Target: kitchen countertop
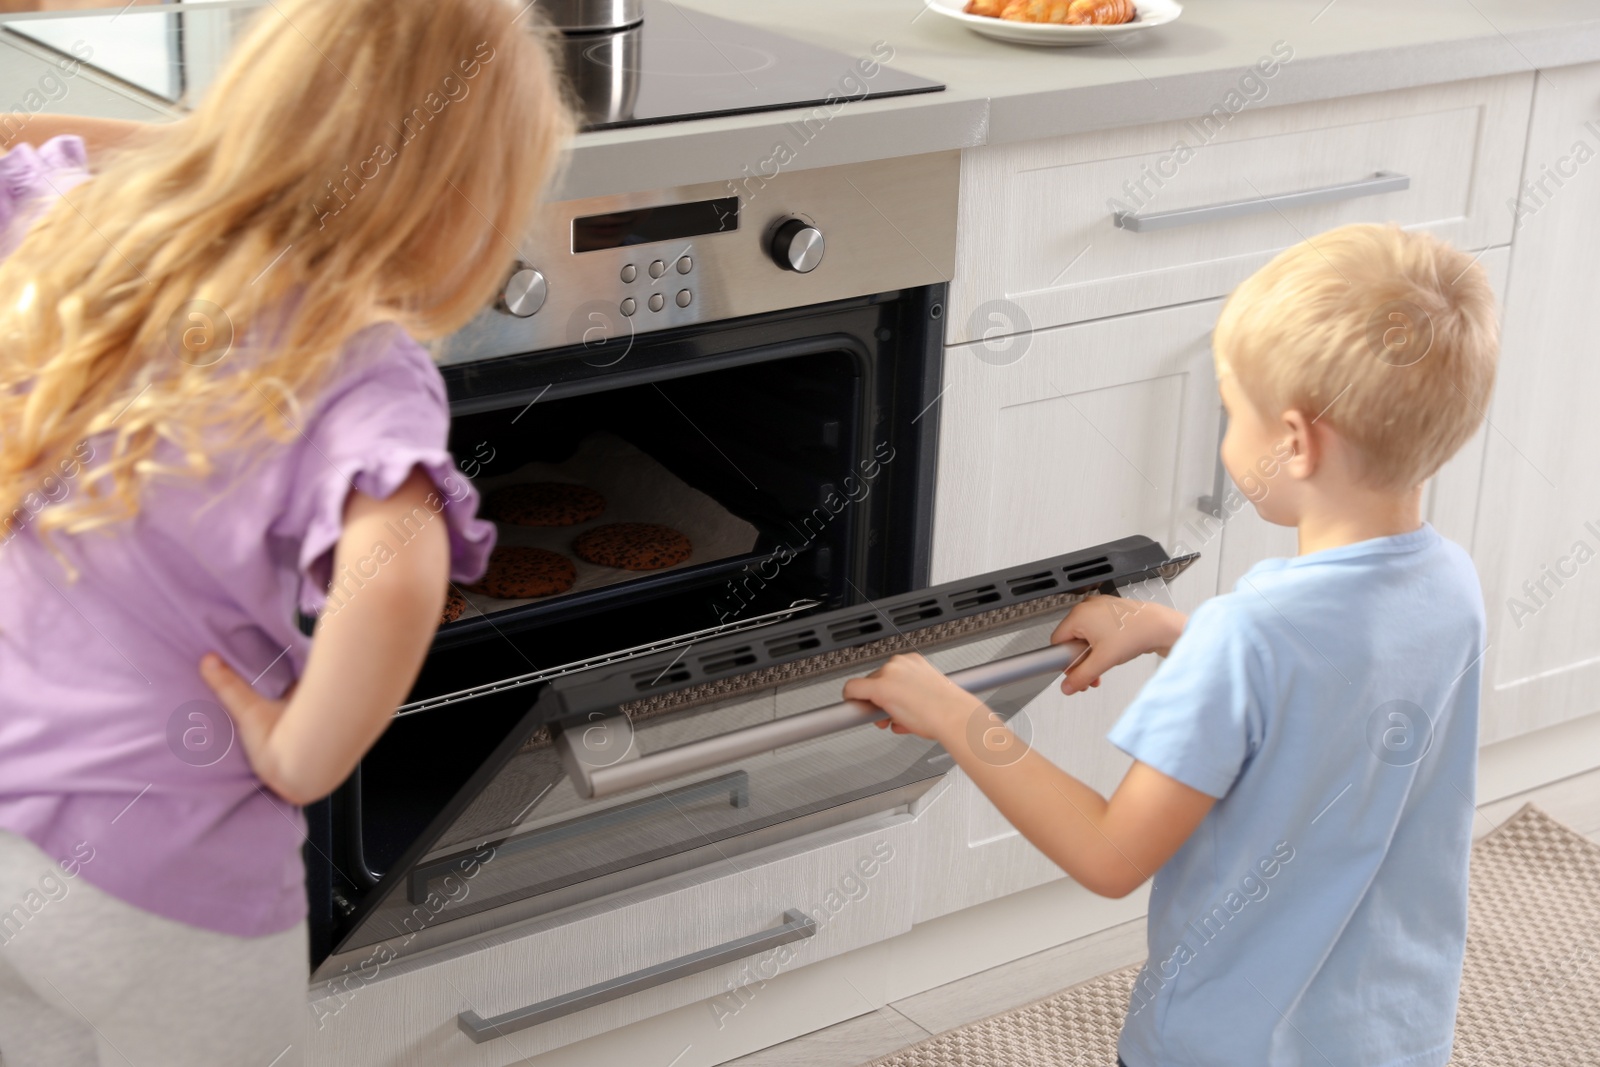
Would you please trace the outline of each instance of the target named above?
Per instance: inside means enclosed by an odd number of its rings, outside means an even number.
[[[890,65],[946,83],[945,92],[848,104],[795,157],[792,170],[1192,117],[1218,105],[1244,72],[1282,40],[1294,55],[1268,84],[1268,95],[1251,106],[1279,105],[1600,60],[1600,2],[1584,0],[1188,0],[1179,21],[1108,45],[1067,49],[1041,49],[992,41],[924,9],[921,0],[689,0],[688,6],[730,19],[759,17],[764,27],[857,57],[869,56],[879,40],[895,49]],[[730,178],[770,157],[777,141],[799,142],[789,126],[803,111],[764,113],[587,134],[580,137],[560,190],[562,196],[600,195]]]
[[[560,199],[657,189],[753,174],[782,141],[795,150],[787,169],[802,169],[1193,117],[1219,105],[1244,72],[1281,42],[1294,51],[1251,107],[1272,106],[1600,60],[1600,0],[1189,0],[1179,21],[1111,43],[1085,48],[1043,49],[992,41],[925,9],[922,0],[685,0],[684,7],[727,18],[759,21],[769,29],[859,58],[872,56],[879,41],[894,49],[890,65],[947,84],[943,92],[847,103],[804,143],[791,125],[811,109],[766,112],[589,133],[579,136],[555,192]],[[233,0],[217,7],[265,6]]]

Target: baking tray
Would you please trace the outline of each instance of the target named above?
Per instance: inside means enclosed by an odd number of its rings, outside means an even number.
[[[754,525],[727,510],[712,497],[684,482],[651,456],[616,435],[601,431],[587,436],[570,458],[560,463],[531,462],[508,474],[478,480],[477,487],[485,497],[499,488],[533,482],[564,482],[585,485],[604,495],[607,509],[594,520],[568,527],[529,527],[497,522],[498,544],[537,547],[561,553],[573,561],[577,572],[575,584],[564,593],[538,598],[500,599],[458,586],[468,602],[458,623],[476,617],[592,591],[638,579],[690,569],[721,560],[748,557],[755,549],[760,532]],[[571,547],[577,537],[592,527],[619,522],[657,523],[677,529],[689,538],[694,548],[687,561],[655,571],[632,571],[595,565],[579,558]]]

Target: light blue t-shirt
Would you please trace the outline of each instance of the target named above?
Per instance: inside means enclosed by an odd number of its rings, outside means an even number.
[[[1219,800],[1191,837],[1155,875],[1149,908],[1148,959],[1136,982],[1118,1051],[1129,1067],[1442,1067],[1450,1055],[1467,924],[1467,872],[1474,808],[1479,684],[1486,629],[1480,585],[1468,554],[1426,524],[1414,532],[1256,564],[1231,593],[1209,600],[1193,614],[1165,662],[1112,729],[1108,739],[1136,759]]]

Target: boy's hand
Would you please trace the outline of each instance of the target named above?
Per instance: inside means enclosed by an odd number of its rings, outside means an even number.
[[[940,742],[954,732],[964,731],[966,721],[982,701],[958,686],[918,653],[895,655],[878,670],[865,677],[852,679],[845,684],[843,694],[846,699],[868,702],[888,712],[892,720],[875,723],[879,728],[890,727],[896,733],[907,733]]]
[[[1100,677],[1109,669],[1153,650],[1165,656],[1182,631],[1187,618],[1182,613],[1160,604],[1111,596],[1094,596],[1077,604],[1051,636],[1052,644],[1077,639],[1087,641],[1089,652],[1067,671],[1061,685],[1062,692],[1070,695],[1098,685]]]

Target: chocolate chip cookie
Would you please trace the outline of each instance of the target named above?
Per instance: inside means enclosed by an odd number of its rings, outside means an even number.
[[[501,599],[520,599],[555,595],[569,590],[576,579],[575,564],[568,558],[558,553],[535,547],[513,546],[498,546],[493,550],[485,577],[468,589]]]
[[[642,523],[613,523],[592,528],[579,535],[572,547],[580,558],[597,565],[640,571],[663,569],[686,561],[692,553],[692,543],[684,534],[667,526]]]
[[[484,514],[493,520],[509,524],[536,527],[555,527],[576,525],[598,517],[605,510],[606,502],[601,494],[587,487],[573,483],[539,482],[513,485],[492,491],[485,501]]]
[[[463,594],[452,585],[447,592],[447,598],[442,610],[441,625],[455,621],[461,616],[467,606],[467,602]]]

